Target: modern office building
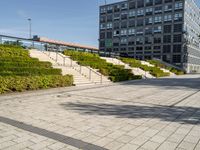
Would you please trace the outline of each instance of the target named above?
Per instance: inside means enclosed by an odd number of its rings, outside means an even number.
[[[200,43],[199,45],[200,37],[200,9],[197,5],[194,0],[127,0],[121,2],[100,6],[100,15],[99,48],[102,53],[118,54],[119,55],[133,57],[139,59],[151,59],[156,58],[180,67],[189,73],[190,72],[200,72]]]

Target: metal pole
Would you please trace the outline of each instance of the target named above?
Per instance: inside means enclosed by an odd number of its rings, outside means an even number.
[[[29,23],[29,37],[31,40],[32,36],[32,24],[31,23],[32,19],[30,18],[28,19]]]
[[[91,80],[91,67],[89,70],[89,80]]]
[[[57,48],[56,55],[56,63],[58,60],[58,50]]]
[[[70,58],[71,62],[70,66],[72,67],[72,58],[71,60]]]
[[[81,72],[81,64],[80,66],[80,74]]]
[[[63,57],[63,66],[65,66],[65,57]]]
[[[3,44],[3,38],[4,37],[0,36],[0,44]]]

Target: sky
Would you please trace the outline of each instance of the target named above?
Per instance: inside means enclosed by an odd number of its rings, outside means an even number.
[[[82,44],[94,46],[98,47],[99,15],[99,5],[104,4],[105,0],[28,0],[1,0],[1,7],[0,12],[1,16],[0,27],[0,34],[4,34],[9,35],[23,37],[29,37],[29,29],[28,18],[32,18],[32,25],[33,35],[37,35],[41,37],[47,37],[53,39]],[[107,0],[107,3],[117,2],[122,0]],[[200,0],[196,0],[200,4]]]

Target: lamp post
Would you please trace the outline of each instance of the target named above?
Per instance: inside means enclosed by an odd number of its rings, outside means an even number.
[[[32,24],[31,23],[32,19],[30,18],[28,19],[29,23],[29,37],[31,40],[32,36]]]

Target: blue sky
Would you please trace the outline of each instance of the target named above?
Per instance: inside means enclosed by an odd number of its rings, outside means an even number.
[[[1,0],[1,5],[6,7],[1,7],[0,11],[1,17],[0,30],[0,34],[5,34],[23,37],[28,37],[28,23],[27,18],[32,18],[33,30],[33,34],[54,39],[83,44],[87,45],[98,46],[98,21],[99,5],[103,4],[105,0],[29,0],[31,1],[23,0]],[[121,1],[119,0],[107,0],[108,3]],[[197,0],[199,3],[200,5],[200,0]]]

